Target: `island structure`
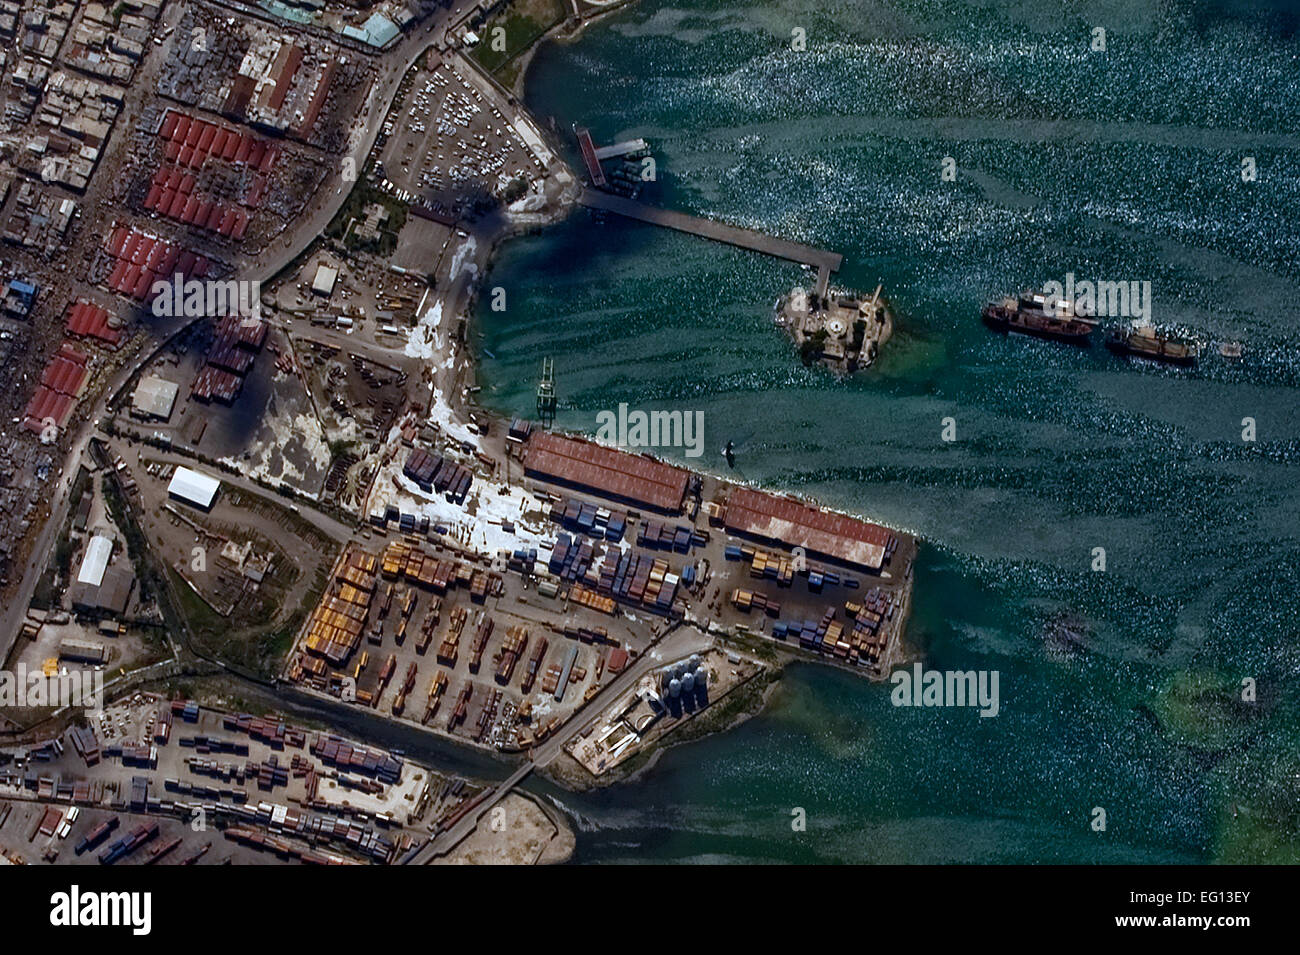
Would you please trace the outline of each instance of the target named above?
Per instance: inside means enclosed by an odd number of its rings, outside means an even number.
[[[26,848],[0,841],[7,856],[62,862],[92,848],[114,859],[364,862],[565,858],[570,837],[563,821],[516,789],[534,769],[576,788],[623,778],[674,742],[721,730],[758,709],[786,662],[809,659],[882,680],[903,654],[916,543],[909,535],[857,517],[479,408],[468,324],[481,279],[499,242],[564,218],[580,205],[773,255],[817,270],[816,311],[872,315],[825,292],[839,254],[647,204],[599,187],[602,162],[639,162],[646,144],[592,151],[584,184],[562,159],[562,147],[485,68],[479,36],[506,12],[434,4],[414,20],[350,23],[340,36],[199,0],[125,13],[121,27],[152,38],[126,104],[59,263],[22,250],[6,306],[31,312],[8,400],[22,426],[7,435],[12,491],[26,496],[0,525],[0,588],[7,671],[104,681],[103,709],[48,705],[44,696],[0,713],[0,791],[25,821],[0,831],[41,834]],[[486,846],[477,822],[495,808],[527,816],[526,840]],[[224,296],[195,314],[166,308],[179,279]],[[476,782],[439,769],[452,741],[480,767],[512,766]],[[14,202],[47,206],[53,184],[26,183]],[[223,838],[188,835],[185,820],[200,808]],[[236,38],[206,52],[188,46],[194,29]],[[246,62],[267,72],[254,82],[241,79]],[[289,127],[282,137],[265,132],[275,115]]]
[[[820,364],[843,376],[869,366],[876,360],[880,349],[893,333],[894,321],[892,311],[882,295],[882,286],[878,285],[871,297],[863,297],[831,290],[825,293],[798,287],[778,301],[775,310],[775,322],[787,330],[797,347],[804,365]]]

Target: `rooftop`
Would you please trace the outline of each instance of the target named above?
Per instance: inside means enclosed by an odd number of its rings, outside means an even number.
[[[133,403],[133,410],[139,414],[164,420],[168,419],[172,412],[179,388],[177,384],[155,375],[152,375],[141,379],[134,394]]]
[[[168,488],[169,494],[204,509],[210,508],[221,483],[216,479],[185,467],[177,467]]]
[[[808,553],[875,570],[882,568],[887,547],[894,536],[889,529],[855,518],[820,509],[790,498],[771,494],[739,486],[732,491],[726,507],[724,523],[729,530],[788,545],[804,547]]]
[[[668,512],[681,511],[690,476],[686,470],[642,455],[632,454],[588,441],[548,432],[534,434],[529,440],[524,460],[527,473],[558,482],[582,487],[606,496]]]
[[[99,586],[103,580],[113,548],[112,539],[96,533],[91,539],[88,545],[80,568],[77,577],[77,582]]]
[[[327,296],[331,294],[338,277],[338,270],[325,264],[321,263],[318,267],[312,285],[312,291]]]

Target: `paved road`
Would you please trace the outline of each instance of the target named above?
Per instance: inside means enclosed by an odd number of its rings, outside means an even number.
[[[536,768],[547,766],[563,752],[564,747],[587,726],[591,719],[612,701],[634,688],[638,681],[651,671],[665,664],[701,651],[712,644],[712,638],[691,626],[677,627],[653,645],[636,661],[575,713],[562,729],[530,753],[530,758],[509,777],[498,785],[487,798],[449,829],[433,838],[412,858],[411,864],[427,864],[433,859],[446,854],[477,828],[480,819]]]
[[[225,471],[215,471],[215,475],[224,483],[285,508],[296,507],[298,515],[328,537],[340,542],[349,541],[359,536],[360,527],[343,523],[312,506],[310,502],[301,498],[287,499],[258,483],[241,475],[233,475]],[[150,460],[188,467],[205,467],[192,457],[181,452],[163,450],[150,445],[134,448]],[[128,454],[132,452],[124,438],[106,439],[110,447],[128,461],[128,469],[133,468]]]

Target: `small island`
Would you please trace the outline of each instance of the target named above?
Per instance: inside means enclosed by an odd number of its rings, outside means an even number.
[[[878,285],[874,293],[868,298],[832,291],[823,296],[798,286],[776,304],[775,322],[789,331],[805,365],[822,364],[840,375],[847,375],[874,362],[881,346],[893,335],[893,315],[882,295],[882,286]]]

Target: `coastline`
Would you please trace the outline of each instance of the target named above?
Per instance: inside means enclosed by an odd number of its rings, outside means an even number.
[[[517,63],[514,79],[507,86],[501,86],[522,103],[526,89],[526,78],[533,59],[542,44],[547,41],[566,42],[576,41],[587,27],[634,4],[637,0],[612,0],[596,9],[585,14],[577,14],[575,18],[568,16],[552,25],[532,40],[528,46],[513,57],[499,66],[503,67]],[[492,74],[487,73],[495,83],[502,85]]]
[[[133,322],[116,351],[88,341],[97,369],[53,455],[58,460],[88,431],[91,527],[71,534],[83,469],[65,507],[52,473],[15,558],[14,619],[72,600],[63,584],[97,530],[113,536],[110,562],[135,574],[142,605],[155,597],[164,623],[95,636],[93,619],[71,622],[108,649],[107,698],[120,702],[139,686],[193,687],[224,707],[327,731],[493,791],[536,754],[540,764],[497,799],[511,821],[526,801],[578,836],[568,860],[585,864],[962,864],[1090,866],[1300,861],[1285,800],[1300,734],[1286,691],[1294,488],[1285,412],[1300,345],[1269,301],[1285,301],[1298,235],[1286,229],[1287,148],[1266,151],[1262,184],[1240,184],[1215,145],[1293,125],[1291,36],[1275,37],[1259,18],[1213,20],[1122,5],[1111,57],[1085,56],[1078,29],[1034,20],[1005,2],[974,22],[961,10],[886,5],[866,19],[851,6],[817,10],[808,56],[796,56],[784,35],[801,11],[789,5],[638,4],[628,0],[512,0],[466,11],[511,26],[508,64],[441,31],[413,71],[385,52],[374,61],[402,75],[361,88],[365,109],[330,113],[354,154],[396,163],[421,120],[410,96],[434,76],[467,79],[524,142],[485,154],[546,194],[476,206],[472,217],[377,235],[372,248],[329,245],[305,219],[285,223],[298,256],[275,277],[270,333],[289,370],[260,359],[239,409],[189,409],[158,427],[130,415],[133,385],[153,373],[184,388],[208,330],[143,359],[172,329]],[[503,449],[503,421],[530,421],[544,355],[554,373],[558,430],[634,453],[644,450],[598,426],[609,408],[701,414],[692,438],[644,454],[705,476],[706,500],[728,508],[738,485],[809,496],[921,536],[878,584],[898,585],[883,676],[1000,673],[999,712],[896,706],[891,684],[863,687],[853,661],[802,649],[786,628],[861,593],[744,581],[753,559],[722,565],[723,547],[745,542],[709,522],[710,545],[665,562],[714,574],[676,604],[715,647],[760,658],[774,673],[715,687],[700,720],[665,720],[601,768],[582,745],[514,748],[532,732],[606,740],[630,683],[610,685],[608,646],[577,646],[594,702],[571,690],[562,708],[513,677],[502,696],[532,702],[528,724],[503,710],[504,743],[473,735],[483,689],[496,693],[485,657],[464,729],[443,719],[467,669],[421,657],[412,701],[444,670],[452,683],[422,730],[417,705],[395,715],[368,685],[389,650],[399,679],[416,650],[386,620],[366,678],[370,709],[308,696],[276,677],[297,621],[320,601],[315,567],[354,542],[369,552],[397,539],[411,507],[451,528],[420,538],[426,555],[484,567],[508,536],[539,550],[483,609],[499,627],[539,621],[551,643],[537,669],[566,660],[550,630],[610,621],[551,591],[549,548],[570,526],[565,489]],[[891,285],[902,323],[873,368],[847,382],[807,364],[772,319],[772,299],[812,274],[602,213],[577,215],[555,181],[566,169],[590,183],[573,128],[586,125],[600,148],[647,141],[630,159],[604,162],[627,185],[637,158],[654,156],[665,183],[640,187],[645,201],[821,242],[846,254],[837,295]],[[1188,370],[1025,337],[990,334],[977,315],[997,294],[1074,274],[1173,283],[1151,316],[1185,312],[1211,339],[1245,340],[1245,353]],[[265,592],[266,621],[227,643],[211,630],[226,593],[186,567],[187,521],[167,518],[164,465],[186,465],[222,482],[221,510],[196,522],[225,532],[231,510],[283,525],[284,535],[249,542],[296,564]],[[443,503],[402,479],[403,455],[414,445],[471,470],[476,493]],[[680,656],[633,606],[618,604],[608,630],[649,667]],[[61,615],[17,637],[10,670],[41,663],[64,634]],[[339,260],[344,295],[281,310],[309,287],[316,253]],[[497,820],[486,809],[460,843],[483,863]],[[1230,92],[1245,68],[1272,95],[1247,108]],[[773,613],[736,613],[735,586],[781,602]],[[181,226],[143,216],[133,190],[120,215],[166,237]],[[389,115],[410,118],[384,146],[359,135]],[[87,775],[73,754],[43,772],[59,786]],[[618,485],[600,480],[567,496],[600,508]],[[67,733],[57,714],[4,749]],[[525,865],[550,829],[530,807]],[[22,804],[7,828],[19,845],[38,822]],[[1093,792],[1101,793],[1111,832],[1087,828]],[[91,270],[73,286],[118,307]],[[404,520],[373,526],[386,490]],[[789,806],[810,807],[808,832],[789,831]],[[934,172],[937,151],[960,160],[955,180]],[[86,201],[77,238],[111,206]],[[316,200],[329,204],[340,176],[327,166]],[[50,342],[32,330],[16,371]],[[175,663],[130,659],[156,642]],[[990,51],[1007,51],[994,82],[985,82]],[[174,434],[184,449],[166,453],[148,434]],[[1075,149],[1040,131],[1046,113]],[[1048,59],[1080,66],[1060,75],[1037,68]],[[114,387],[102,433],[89,425]],[[40,597],[25,607],[30,559]],[[46,282],[39,318],[60,305]],[[300,521],[334,532],[317,546]],[[436,158],[414,133],[415,164]],[[144,536],[143,564],[122,548]],[[32,258],[29,279],[58,267]]]
[[[540,773],[567,791],[584,792],[639,780],[649,773],[668,749],[710,736],[725,733],[765,711],[782,677],[785,662],[805,662],[854,671],[861,678],[865,673],[822,655],[794,651],[764,636],[747,635],[769,649],[775,662],[683,726],[675,727],[670,733],[624,765],[600,777],[592,777],[567,752]],[[478,386],[481,356],[471,343],[470,329],[485,277],[497,254],[507,241],[565,221],[579,207],[567,189],[556,204],[524,220],[511,216],[505,226],[484,237],[475,259],[480,268],[464,302],[465,351],[457,368],[456,380]],[[631,5],[635,0],[623,0],[565,30],[572,21],[564,20],[540,36],[524,51],[518,76],[509,91],[522,105],[532,61],[541,44],[548,41],[571,43],[580,39],[586,26]],[[908,655],[905,646],[906,629],[912,613],[912,577],[915,557],[915,545],[906,568],[906,594],[880,677],[868,677],[873,684],[885,682],[889,670]],[[508,425],[511,415],[485,405],[477,399],[478,387],[448,390],[447,400],[450,411],[458,418],[481,417],[489,419],[496,428]],[[749,487],[789,495],[828,511],[870,521],[870,516],[828,506],[819,501],[781,488],[772,488],[692,463],[691,472],[727,485]],[[504,90],[492,75],[468,56],[471,67],[491,82]],[[722,715],[723,723],[714,714],[715,706],[727,707],[732,696],[737,698]],[[577,178],[555,149],[556,160],[577,183]],[[914,545],[920,541],[910,529],[890,528],[912,538]],[[529,114],[542,136],[546,135],[540,119]],[[593,434],[572,432],[586,440],[595,441]],[[698,621],[695,625],[712,631],[709,621]],[[893,316],[890,308],[887,334],[893,331]],[[761,691],[755,695],[751,684],[761,680]],[[722,638],[740,642],[740,636],[729,634]]]
[[[619,785],[638,783],[650,773],[669,750],[716,735],[727,733],[760,714],[766,709],[781,682],[783,667],[769,667],[737,687],[683,724],[674,728],[650,747],[599,777],[593,777],[567,752],[539,771],[540,775],[566,791],[584,794]]]
[[[762,672],[742,683],[687,722],[677,726],[628,763],[625,769],[585,780],[569,778],[552,765],[543,774],[568,791],[581,792],[625,782],[639,781],[650,773],[667,749],[717,734],[726,733],[766,710],[783,675],[783,659],[838,665],[834,659],[789,651],[765,636],[750,634],[748,638],[772,656]],[[478,268],[471,277],[467,275],[458,312],[464,335],[453,353],[456,359],[443,380],[455,385],[444,389],[447,408],[456,419],[465,420],[471,413],[482,415],[500,428],[508,423],[509,415],[482,405],[476,398],[476,389],[461,386],[475,384],[481,361],[470,335],[470,327],[488,267],[501,247],[509,240],[560,222],[572,215],[576,206],[570,186],[565,188],[549,203],[535,212],[507,213],[483,229],[470,229],[470,242],[479,242],[466,258]],[[706,468],[690,467],[691,471],[726,485],[760,487],[755,481],[744,480]],[[631,5],[632,0],[627,0],[582,22],[564,41],[577,40],[586,24]],[[482,753],[488,747],[479,747],[465,740],[434,732],[434,737]],[[520,84],[527,83],[527,67],[540,44],[552,36],[548,33],[537,39],[528,51],[529,61],[520,74]],[[565,161],[555,152],[556,167],[577,183]],[[492,78],[475,62],[465,58],[471,68],[492,83]],[[709,620],[694,624],[707,631],[715,630]],[[902,641],[902,622],[892,644]],[[442,376],[439,371],[430,367],[435,382]],[[572,760],[566,753],[557,763]],[[767,488],[775,493],[791,493],[780,489]],[[740,637],[723,637],[741,643]],[[585,773],[574,761],[573,769]]]
[[[486,244],[475,257],[479,271],[466,299],[462,317],[468,333],[485,275],[501,247],[508,241],[563,222],[581,208],[566,192],[557,206],[527,221],[511,220],[508,226],[482,238]],[[570,21],[562,21],[537,38],[519,57],[528,57],[510,91],[523,104],[532,58],[543,43],[549,41],[570,43],[579,40],[587,26],[633,5],[637,0],[617,0],[608,7],[584,19],[570,32],[560,32]],[[688,467],[692,472],[726,484],[754,488],[798,498],[826,510],[863,520],[878,522],[877,518],[822,502],[785,489],[765,487],[757,482],[693,463],[687,466],[667,459],[666,463]],[[478,392],[472,391],[467,398],[456,392],[448,394],[447,401],[452,411],[465,418],[472,413],[491,418],[494,424],[508,424],[511,415],[483,404],[474,397]],[[468,374],[472,384],[479,385],[477,378],[481,365],[479,353],[471,351],[467,333],[465,354],[459,362],[457,381],[462,372]],[[897,325],[892,307],[886,305],[888,320],[881,343],[892,337]],[[490,82],[502,89],[498,81],[476,61],[467,57],[465,61]],[[920,539],[913,529],[890,526],[891,530],[908,535],[919,543]],[[599,443],[594,434],[582,432],[564,432],[576,434],[587,440]],[[556,157],[576,183],[577,179],[556,150]],[[644,455],[660,460],[666,460],[653,453],[642,451]],[[539,123],[539,129],[545,138],[546,133]]]

